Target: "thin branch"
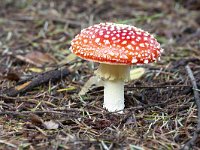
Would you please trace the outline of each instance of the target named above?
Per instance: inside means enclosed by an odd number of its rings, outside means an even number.
[[[195,144],[196,141],[199,136],[200,132],[199,133],[200,129],[200,98],[199,94],[197,90],[198,89],[196,81],[192,71],[190,67],[189,66],[188,64],[186,67],[185,66],[187,72],[192,84],[193,88],[194,95],[196,106],[197,104],[197,112],[198,110],[197,117],[198,117],[197,124],[197,128],[194,132],[192,138],[187,142],[185,144],[181,149],[182,150],[188,150],[192,148]]]
[[[0,143],[3,144],[4,144],[13,148],[17,148],[17,146],[9,142],[4,140],[0,140]]]
[[[49,81],[55,82],[60,80],[64,78],[71,73],[70,72],[64,65],[64,67],[58,68],[57,69],[48,71],[44,73],[38,74],[40,75],[35,76],[23,81],[18,82],[16,85],[16,86],[0,91],[0,95],[8,96],[9,97],[13,97],[21,94],[21,95],[26,93],[26,92],[31,90],[36,87],[43,85],[47,83],[49,83]]]
[[[3,111],[5,112],[0,112],[0,115],[22,115],[37,114],[43,114],[47,113],[54,114],[58,114],[67,115],[68,113],[57,111],[24,111],[20,112],[14,111]]]

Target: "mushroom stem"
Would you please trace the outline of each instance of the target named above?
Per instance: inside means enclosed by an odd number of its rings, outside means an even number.
[[[104,108],[105,108],[110,112],[119,111],[119,113],[123,113],[122,112],[124,108],[124,81],[120,80],[105,80],[104,83]]]
[[[124,81],[128,81],[130,77],[130,67],[127,65],[118,65],[104,64],[102,62],[96,72],[96,75],[104,80],[104,108],[105,108],[110,112],[119,111],[119,113],[122,113],[124,108]]]

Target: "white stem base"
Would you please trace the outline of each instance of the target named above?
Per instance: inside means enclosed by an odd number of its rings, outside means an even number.
[[[124,108],[124,82],[121,80],[114,80],[108,81],[110,80],[105,80],[104,83],[104,108],[105,108],[110,112],[120,111],[117,113],[122,113]]]

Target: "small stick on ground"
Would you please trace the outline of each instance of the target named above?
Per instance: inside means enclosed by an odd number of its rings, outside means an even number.
[[[192,84],[193,88],[194,96],[197,107],[198,114],[197,127],[196,131],[194,132],[192,138],[187,142],[185,144],[181,149],[182,150],[188,150],[192,148],[195,144],[196,141],[199,136],[200,132],[200,98],[199,94],[197,90],[198,89],[196,81],[191,69],[188,64],[186,67],[185,66],[187,72]]]
[[[13,97],[21,94],[25,94],[26,92],[31,90],[36,87],[43,85],[47,83],[49,83],[49,81],[55,82],[60,80],[64,78],[71,73],[70,72],[66,67],[62,67],[60,68],[56,68],[58,69],[48,71],[44,73],[42,73],[34,77],[29,78],[24,81],[21,81],[16,84],[16,86],[0,91],[0,95],[4,95],[9,97]]]

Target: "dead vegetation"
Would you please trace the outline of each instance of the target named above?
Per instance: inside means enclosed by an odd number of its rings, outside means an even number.
[[[77,0],[69,1],[59,0],[55,1],[19,0],[20,1],[6,0],[1,2],[0,9],[0,111],[0,149],[106,149],[169,149],[200,149],[200,141],[199,134],[200,118],[198,110],[199,106],[200,68],[200,30],[199,1],[192,0],[182,1],[149,1],[145,0],[137,1],[129,0],[125,1],[117,0],[87,0],[83,1]],[[134,25],[155,34],[165,51],[159,63],[142,66],[147,71],[141,78],[127,83],[125,92],[126,106],[124,114],[113,114],[106,111],[102,108],[103,88],[98,86],[93,88],[84,96],[80,97],[78,93],[86,82],[93,74],[93,64],[73,56],[69,50],[71,39],[83,28],[93,24],[108,21]],[[46,76],[58,69],[57,75]],[[18,93],[9,95],[13,90]],[[32,86],[33,80],[36,85]]]

